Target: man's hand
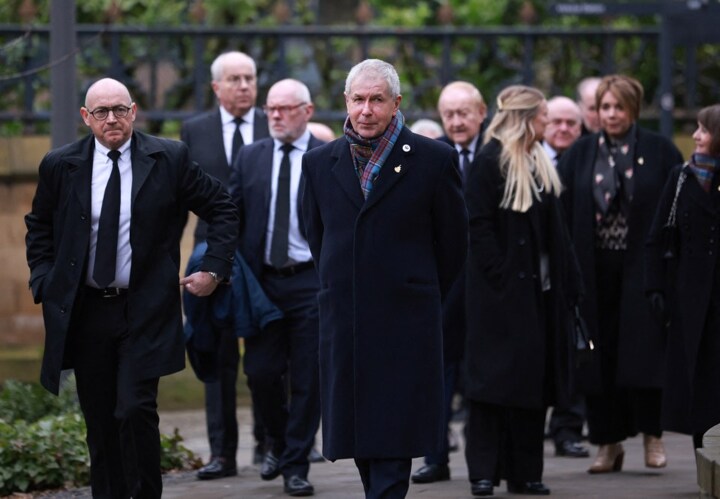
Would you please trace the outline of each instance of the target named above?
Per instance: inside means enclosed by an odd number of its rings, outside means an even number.
[[[203,271],[199,271],[188,276],[180,280],[180,285],[184,287],[187,292],[200,297],[207,296],[213,293],[218,284],[212,276],[207,272]]]

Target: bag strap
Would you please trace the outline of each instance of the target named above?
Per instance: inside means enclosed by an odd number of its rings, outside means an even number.
[[[687,176],[684,168],[689,164],[686,162],[683,166],[682,170],[678,178],[675,192],[674,197],[669,215],[666,224],[668,226],[676,226],[676,217],[677,203],[680,191],[685,180]]]

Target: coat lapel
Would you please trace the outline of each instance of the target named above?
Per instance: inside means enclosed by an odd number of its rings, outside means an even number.
[[[94,138],[91,134],[82,142],[80,152],[76,155],[69,155],[65,159],[70,165],[68,169],[69,180],[73,190],[81,206],[82,211],[88,215],[92,212],[90,204],[91,200],[92,171],[94,148]]]
[[[132,182],[131,205],[133,207],[137,196],[155,163],[155,159],[150,155],[161,150],[153,148],[142,133],[133,132],[132,159],[132,169],[133,175]]]
[[[407,129],[403,128],[390,154],[383,165],[363,208],[365,210],[369,209],[387,194],[392,188],[406,173],[410,167],[410,161],[415,149],[415,142],[412,136]],[[356,183],[359,183],[356,178]]]
[[[362,208],[365,202],[350,152],[350,148],[345,140],[338,140],[335,145],[332,154],[336,161],[331,171],[337,181],[343,190],[358,209]]]

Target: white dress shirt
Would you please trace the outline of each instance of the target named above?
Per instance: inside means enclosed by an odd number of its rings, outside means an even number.
[[[221,116],[223,135],[223,139],[227,161],[229,166],[231,161],[232,145],[236,125],[234,121],[235,117],[228,112],[224,107],[220,106],[219,108]],[[240,126],[240,132],[242,136],[244,144],[252,144],[254,137],[254,106],[246,114],[242,116],[243,121]]]
[[[131,140],[129,140],[119,148],[121,155],[118,160],[121,185],[118,243],[115,280],[110,283],[109,287],[128,288],[131,266],[132,249],[130,243],[132,172]],[[91,229],[86,284],[93,287],[98,287],[92,277],[95,261],[99,222],[106,187],[113,167],[112,161],[107,155],[110,150],[95,139],[95,148],[93,158],[91,190]]]
[[[294,149],[289,153],[291,166],[290,189],[290,226],[288,238],[288,253],[291,264],[306,262],[312,259],[308,244],[299,229],[297,207],[298,192],[301,175],[301,161],[303,155],[307,150],[310,137],[310,133],[307,129],[303,135],[293,142]],[[281,148],[283,143],[277,140],[273,140],[273,157],[271,195],[269,210],[264,260],[266,264],[270,265],[270,254],[274,224],[277,187],[280,165],[283,155]]]

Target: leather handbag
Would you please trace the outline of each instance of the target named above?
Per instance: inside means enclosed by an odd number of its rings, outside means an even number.
[[[664,259],[675,259],[679,253],[680,243],[679,231],[677,226],[676,219],[677,203],[680,191],[687,175],[683,169],[678,178],[674,197],[668,218],[661,231],[661,242],[662,254]]]
[[[575,361],[576,367],[586,364],[590,361],[595,347],[593,342],[590,338],[588,327],[585,321],[580,314],[579,308],[576,304],[574,308],[573,325],[573,332]]]

